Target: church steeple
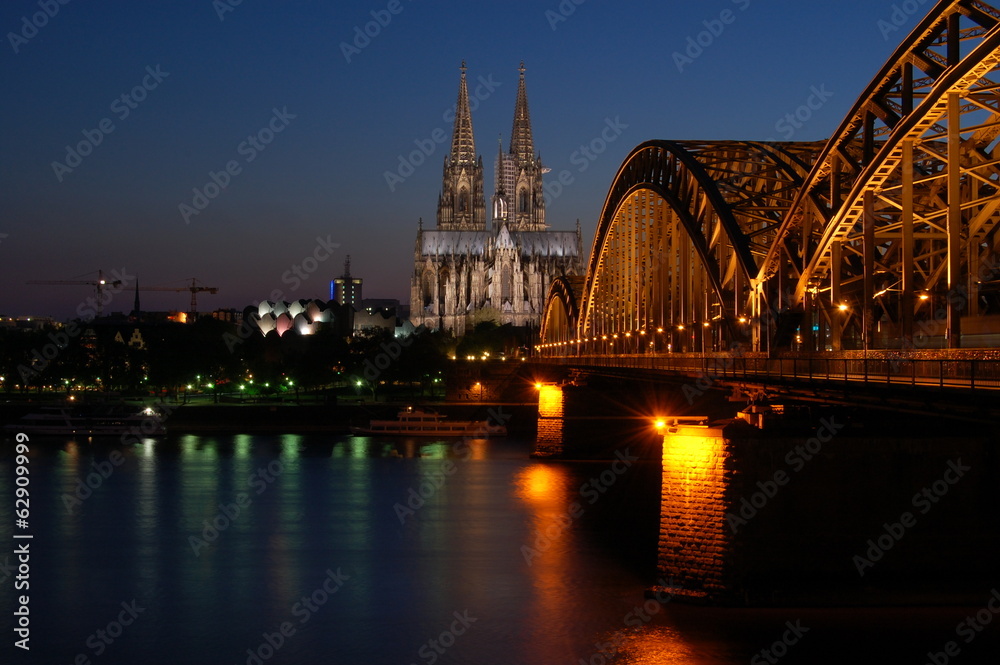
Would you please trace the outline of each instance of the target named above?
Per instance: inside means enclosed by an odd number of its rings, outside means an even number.
[[[483,188],[483,171],[482,160],[476,153],[466,77],[467,66],[463,60],[461,67],[460,87],[456,107],[451,152],[445,159],[442,188],[438,206],[437,227],[443,230],[486,230],[486,215]]]
[[[534,160],[535,155],[525,81],[525,67],[522,60],[519,70],[520,74],[511,138],[510,153],[514,158],[519,167],[526,163]]]
[[[538,231],[546,229],[543,178],[544,171],[540,158],[535,154],[525,82],[525,67],[522,61],[519,68],[520,75],[509,154],[505,161],[505,185],[507,201],[507,215],[515,230]]]
[[[475,164],[476,160],[474,136],[466,77],[467,68],[464,60],[460,68],[461,73],[460,86],[456,108],[452,141],[451,160],[452,164]]]
[[[130,318],[135,321],[140,321],[141,319],[140,297],[139,294],[139,284],[138,279],[136,279],[134,299],[134,306]]]

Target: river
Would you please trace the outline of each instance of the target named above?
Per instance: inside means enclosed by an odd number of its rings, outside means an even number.
[[[55,665],[167,663],[231,665],[350,663],[397,664],[758,663],[925,662],[955,636],[955,623],[982,607],[858,609],[714,609],[644,598],[643,592],[654,580],[659,477],[657,463],[633,461],[628,451],[616,462],[544,462],[528,458],[534,442],[517,439],[414,441],[311,435],[189,436],[145,440],[133,446],[34,437],[29,443],[30,519],[26,529],[16,528],[13,440],[6,440],[0,464],[0,541],[14,545],[0,549],[2,617],[4,662]],[[948,658],[958,663],[997,662],[996,623]],[[28,594],[29,652],[12,646],[22,594]],[[28,589],[16,590],[18,548],[29,542]]]

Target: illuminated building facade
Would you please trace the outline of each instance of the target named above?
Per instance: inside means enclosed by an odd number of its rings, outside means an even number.
[[[484,170],[482,158],[476,154],[465,67],[463,62],[451,150],[445,161],[435,230],[424,230],[421,221],[417,233],[411,289],[410,321],[416,326],[448,330],[460,335],[482,320],[518,326],[539,326],[550,282],[559,277],[582,273],[582,240],[578,223],[575,231],[550,231],[546,222],[542,164],[534,146],[522,63],[509,151],[501,150],[496,161],[495,192],[491,199],[489,226],[483,190]]]
[[[362,287],[363,279],[352,277],[350,273],[350,255],[348,255],[345,262],[344,274],[334,279],[331,283],[331,299],[342,305],[347,305],[355,309],[360,309],[362,298]]]

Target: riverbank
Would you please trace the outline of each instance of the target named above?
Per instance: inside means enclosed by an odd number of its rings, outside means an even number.
[[[291,403],[264,402],[251,404],[230,403],[226,404],[203,403],[179,404],[167,403],[164,410],[170,410],[163,420],[168,435],[215,433],[245,434],[264,433],[316,433],[347,434],[351,425],[362,425],[374,418],[393,419],[400,410],[414,403],[297,404]],[[521,403],[475,403],[427,402],[419,406],[436,411],[453,420],[503,420],[512,436],[534,437],[538,410],[535,404]],[[42,407],[65,405],[64,401],[41,400],[36,402],[17,402],[0,404],[0,425],[14,424],[24,415]],[[135,402],[137,411],[143,405]]]

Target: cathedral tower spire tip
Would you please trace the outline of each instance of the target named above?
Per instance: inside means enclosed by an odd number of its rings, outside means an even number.
[[[525,73],[526,69],[522,60],[519,69],[519,80],[511,140],[510,153],[519,164],[534,160],[534,148],[529,110],[528,105],[525,80]]]
[[[485,229],[485,206],[483,198],[482,163],[476,152],[467,81],[467,67],[464,59],[460,68],[460,83],[458,97],[455,107],[455,114],[451,152],[445,160],[442,192],[438,209],[438,227],[442,229],[462,228],[467,229]]]

